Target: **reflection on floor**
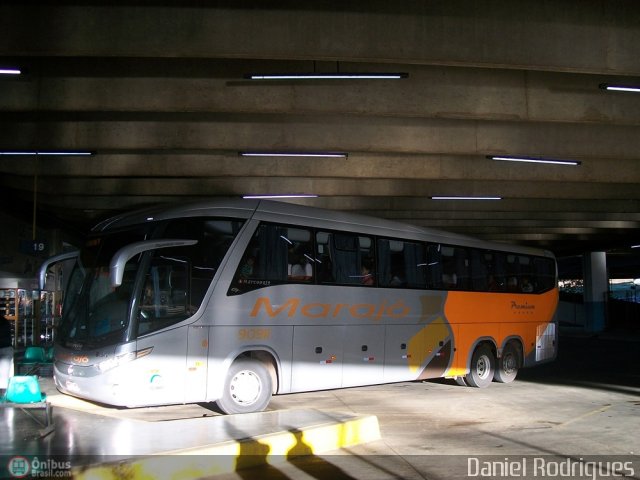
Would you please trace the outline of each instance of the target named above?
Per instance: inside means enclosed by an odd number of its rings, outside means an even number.
[[[230,416],[221,415],[203,405],[182,405],[133,409],[122,409],[103,406],[60,394],[55,389],[50,378],[40,378],[41,384],[53,406],[55,430],[45,438],[38,435],[38,425],[20,410],[4,409],[0,418],[0,454],[7,457],[18,456],[29,458],[55,458],[59,462],[69,461],[78,476],[87,466],[108,463],[110,468],[119,462],[139,470],[167,472],[167,468],[197,470],[204,476],[262,463],[276,461],[281,457],[319,453],[378,439],[379,431],[376,417],[329,413],[312,410],[289,410]],[[174,457],[143,458],[152,455],[164,455],[188,454],[181,463]]]

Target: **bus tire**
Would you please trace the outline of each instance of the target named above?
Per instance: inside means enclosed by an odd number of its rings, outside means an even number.
[[[466,381],[464,376],[458,376],[454,378],[454,379],[457,385],[466,387],[468,385]]]
[[[495,380],[500,383],[510,383],[514,381],[517,375],[520,363],[520,349],[511,342],[504,347],[501,357],[498,360],[496,369],[494,375]]]
[[[477,347],[472,356],[469,375],[468,373],[465,377],[465,381],[469,386],[479,388],[487,388],[493,381],[495,366],[495,358],[491,349],[486,343]]]
[[[219,408],[226,414],[233,414],[259,412],[266,408],[271,398],[272,386],[271,376],[262,362],[247,358],[243,358],[235,361],[229,369],[225,381],[222,397],[216,401]]]

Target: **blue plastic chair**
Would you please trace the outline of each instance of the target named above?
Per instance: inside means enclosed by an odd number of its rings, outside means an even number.
[[[40,366],[47,363],[45,351],[44,347],[34,346],[28,346],[25,351],[22,359],[18,363],[18,372],[22,374],[23,372],[23,366],[27,366],[28,368],[24,375],[30,375],[39,372]]]
[[[18,375],[10,378],[8,384],[6,392],[0,403],[0,408],[17,408],[21,410],[45,429],[40,430],[40,435],[44,436],[53,431],[54,427],[52,420],[52,409],[51,405],[46,399],[46,394],[41,391],[37,376],[24,376]],[[45,418],[46,422],[44,425],[35,417],[29,412],[33,409],[41,409],[45,410]]]
[[[9,379],[8,387],[6,391],[5,398],[7,402],[24,404],[41,402],[46,400],[46,394],[41,392],[37,377],[33,376],[14,376]]]

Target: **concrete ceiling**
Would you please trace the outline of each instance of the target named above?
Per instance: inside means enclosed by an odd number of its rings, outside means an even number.
[[[395,219],[494,240],[542,246],[561,255],[596,249],[625,249],[640,242],[640,94],[604,91],[600,83],[640,84],[640,3],[634,0],[428,1],[187,1],[57,2],[57,6],[5,1],[0,8],[0,64],[22,68],[23,75],[0,77],[0,150],[90,150],[94,157],[0,156],[1,198],[6,209],[30,215],[36,184],[39,219],[80,230],[113,213],[142,205],[248,194],[303,193],[320,196],[295,202]],[[247,73],[320,72],[406,72],[409,77],[399,80],[254,81],[243,78]],[[238,151],[347,151],[347,159],[243,158]],[[581,161],[579,167],[499,162],[486,158],[492,154],[538,156]],[[500,201],[437,201],[432,196],[500,196]]]

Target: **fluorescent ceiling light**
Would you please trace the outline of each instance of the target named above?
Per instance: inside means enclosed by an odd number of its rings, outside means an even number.
[[[12,68],[0,68],[0,74],[7,75],[19,75],[21,74],[21,70],[20,69]]]
[[[599,86],[602,89],[612,91],[620,91],[629,92],[640,93],[640,86],[619,85],[604,83]]]
[[[349,155],[345,152],[279,152],[257,151],[247,151],[245,152],[239,152],[239,155],[247,157],[308,157],[331,158],[345,158]]]
[[[243,195],[243,199],[272,199],[293,198],[317,198],[319,195],[311,194],[266,194],[262,195]]]
[[[85,151],[0,151],[0,155],[25,156],[90,156],[94,154],[93,152]]]
[[[539,157],[515,156],[488,156],[486,157],[493,160],[504,161],[534,163],[551,164],[560,165],[577,166],[581,165],[581,161],[555,159]]]
[[[335,79],[339,80],[362,79],[382,79],[386,80],[393,79],[402,79],[408,77],[408,73],[370,73],[344,73],[337,72],[333,73],[295,73],[273,74],[247,74],[244,78],[255,80],[314,80]]]
[[[502,197],[494,196],[432,196],[431,199],[434,200],[502,200]]]
[[[629,248],[640,248],[640,244],[638,245],[634,245]]]

